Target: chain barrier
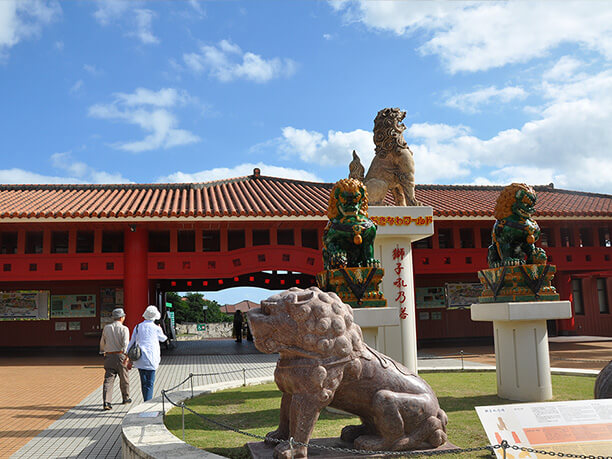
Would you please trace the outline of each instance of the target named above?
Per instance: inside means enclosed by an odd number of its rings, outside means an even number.
[[[488,451],[492,454],[497,450],[501,449],[503,459],[507,458],[507,449],[555,457],[587,459],[612,459],[612,456],[592,455],[565,453],[511,445],[505,439],[499,444],[468,448],[456,448],[445,450],[415,451],[375,451],[336,447],[299,442],[292,437],[288,439],[278,439],[273,437],[260,435],[241,430],[228,424],[214,420],[193,410],[182,402],[176,403],[167,395],[191,379],[191,398],[193,398],[193,377],[199,377],[223,375],[242,372],[243,376],[243,385],[246,385],[246,367],[239,370],[204,374],[190,374],[187,378],[173,388],[161,391],[162,399],[162,409],[165,417],[165,399],[174,407],[182,408],[182,437],[185,442],[185,410],[208,423],[215,425],[229,431],[269,443],[279,444],[284,443],[288,444],[293,459],[295,447],[305,447],[340,453],[358,455],[370,455],[400,457],[421,457],[440,456],[450,454],[458,454]],[[259,370],[277,368],[273,366],[252,368],[251,370]],[[468,354],[464,354],[461,350],[461,357]]]

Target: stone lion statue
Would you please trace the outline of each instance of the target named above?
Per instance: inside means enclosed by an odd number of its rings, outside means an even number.
[[[374,241],[376,234],[376,226],[373,221],[369,219],[367,211],[368,207],[368,194],[362,182],[352,178],[339,180],[331,190],[327,214],[329,221],[324,231],[323,238],[323,248],[322,252],[325,269],[335,269],[345,267],[368,267],[379,266],[380,262],[374,258]]]
[[[354,323],[352,309],[341,301],[335,293],[326,293],[315,287],[304,290],[295,287],[261,302],[261,308],[250,310],[247,315],[257,349],[265,353],[281,353],[275,372],[275,381],[282,393],[279,428],[267,435],[273,438],[286,440],[290,438],[308,444],[321,409],[330,406],[358,415],[361,419],[362,425],[345,427],[340,437],[360,449],[397,451],[435,448],[445,443],[447,418],[430,386],[402,365],[368,347],[363,341],[360,327]],[[275,448],[274,458],[291,458],[290,445],[282,443]],[[307,457],[307,447],[298,447],[294,452],[294,457],[301,458]]]
[[[540,238],[540,228],[532,216],[535,211],[536,193],[532,187],[521,183],[513,183],[504,188],[498,197],[494,211],[494,215],[496,219],[492,232],[492,242],[488,250],[488,263],[490,268],[527,264],[546,264],[547,258],[545,251],[535,246],[535,242]]]
[[[407,113],[397,108],[386,108],[379,111],[374,121],[374,132],[375,154],[364,182],[368,190],[371,205],[384,205],[384,201],[387,191],[391,189],[396,206],[416,206],[421,205],[415,197],[415,166],[412,152],[409,148],[403,136],[403,132],[406,128],[402,122]],[[351,178],[359,178],[352,170],[359,170],[360,161],[357,154],[353,151],[353,160],[350,166]]]

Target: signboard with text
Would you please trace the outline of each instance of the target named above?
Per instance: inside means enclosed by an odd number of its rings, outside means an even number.
[[[0,292],[0,320],[45,320],[49,319],[49,291],[27,290],[20,290],[16,291],[6,291]]]
[[[51,318],[76,317],[96,317],[96,295],[81,294],[79,295],[53,295],[51,298]]]
[[[478,299],[482,292],[483,288],[482,284],[478,283],[446,283],[446,289],[447,305],[448,309],[469,309],[473,303],[478,303]]]
[[[445,289],[442,287],[425,287],[423,288],[415,288],[415,304],[417,309],[440,308],[445,308],[446,304]]]
[[[567,454],[585,455],[589,457],[608,456],[612,450],[612,399],[512,404],[504,405],[475,407],[478,415],[491,444],[499,444],[505,439],[510,445]],[[520,457],[524,459],[540,459],[548,456],[522,451]],[[500,448],[496,452],[499,458],[503,457]]]

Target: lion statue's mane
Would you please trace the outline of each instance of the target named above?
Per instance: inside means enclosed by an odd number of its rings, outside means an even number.
[[[521,190],[534,196],[535,192],[534,189],[530,186],[523,183],[512,183],[504,188],[497,198],[494,210],[494,215],[497,220],[501,220],[513,213],[513,207],[517,199],[517,192]]]
[[[540,228],[532,216],[535,211],[536,195],[534,188],[524,183],[512,183],[504,188],[500,193],[495,204],[494,213],[496,220],[491,234],[493,243],[489,246],[487,261],[490,268],[528,264],[547,264],[547,256],[543,248],[534,246],[540,235]]]
[[[406,128],[402,122],[407,113],[397,108],[386,108],[379,111],[374,121],[374,132],[375,156],[365,177],[364,181],[370,196],[370,205],[384,205],[384,200],[388,190],[392,191],[396,206],[416,206],[420,204],[415,195],[415,166],[412,152],[409,148],[403,136],[403,132]],[[353,151],[353,161],[350,166],[350,177],[360,179],[355,171],[359,170],[360,163],[358,155]]]
[[[304,290],[295,287],[261,302],[261,308],[250,310],[247,315],[257,349],[266,353],[279,353],[280,357],[275,371],[275,381],[282,393],[279,428],[267,435],[271,438],[286,440],[292,437],[299,442],[308,443],[321,409],[330,406],[359,415],[363,424],[359,426],[348,426],[343,429],[341,438],[360,449],[397,451],[438,447],[446,442],[446,414],[440,409],[436,396],[427,383],[400,364],[370,348],[364,343],[361,328],[353,321],[353,311],[334,292],[325,292],[315,287]],[[296,447],[292,452],[286,442],[275,447],[274,458],[307,457],[307,447]]]
[[[330,198],[328,204],[327,216],[331,220],[337,219],[339,215],[338,200],[337,196],[338,194],[338,190],[362,195],[361,200],[360,213],[366,217],[368,217],[367,211],[369,202],[367,190],[362,182],[351,178],[339,180],[333,187],[330,193]]]

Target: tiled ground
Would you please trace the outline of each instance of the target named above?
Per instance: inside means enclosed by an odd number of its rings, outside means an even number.
[[[14,410],[0,410],[0,457],[28,458],[121,458],[120,428],[122,419],[132,405],[120,405],[121,395],[116,381],[112,411],[102,411],[102,359],[83,357],[81,362],[71,357],[72,365],[63,365],[60,360],[54,365],[41,365],[40,359],[22,357],[21,365],[13,358],[10,365],[0,368],[0,385],[13,384],[28,371],[28,378],[19,383],[22,389],[12,393],[12,397],[5,397],[4,389],[0,394],[0,407],[13,406]],[[154,398],[160,394],[161,389],[172,387],[184,380],[190,374],[209,374],[209,376],[196,378],[194,385],[203,385],[215,382],[235,380],[242,381],[244,367],[248,378],[260,377],[272,374],[278,356],[258,354],[193,355],[193,350],[188,354],[176,350],[163,356],[161,364],[156,375]],[[131,393],[134,405],[142,402],[137,369],[130,372]],[[36,401],[28,396],[37,392],[47,394]],[[12,368],[11,373],[14,377],[5,376],[4,368]],[[53,407],[53,416],[46,415],[48,405]],[[53,389],[47,390],[46,386],[50,380],[54,380]],[[225,352],[230,352],[233,345],[228,343]],[[8,359],[0,358],[0,365]],[[74,381],[87,388],[79,387]],[[54,404],[48,400],[56,400]]]
[[[53,422],[58,419],[101,385],[103,376],[102,357],[94,356],[48,356],[44,357],[28,356],[0,356],[0,457],[8,457],[45,429]]]

